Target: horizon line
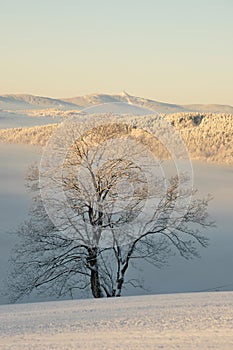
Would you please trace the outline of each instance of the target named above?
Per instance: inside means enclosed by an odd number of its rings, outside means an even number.
[[[233,103],[232,105],[227,103],[213,103],[215,102],[207,103],[201,103],[197,102],[193,103],[186,103],[166,102],[152,98],[148,98],[143,96],[133,95],[129,93],[125,90],[121,90],[123,91],[116,93],[112,93],[98,92],[76,95],[71,95],[67,97],[59,97],[49,96],[45,94],[36,94],[28,92],[22,92],[24,93],[19,92],[15,93],[5,93],[1,94],[0,92],[0,97],[15,96],[26,96],[39,97],[46,98],[54,100],[59,100],[63,101],[67,99],[71,99],[79,97],[94,96],[102,95],[113,96],[125,96],[141,98],[148,100],[165,104],[169,104],[181,106],[196,105],[207,105],[205,106],[212,105],[216,105],[233,107]]]

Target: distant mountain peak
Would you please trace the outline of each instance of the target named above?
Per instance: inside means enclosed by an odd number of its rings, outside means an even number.
[[[124,90],[122,92],[121,91],[119,95],[123,97],[130,97],[131,95]]]

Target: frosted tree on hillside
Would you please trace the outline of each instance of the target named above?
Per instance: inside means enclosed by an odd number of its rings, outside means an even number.
[[[141,119],[132,118],[129,124],[109,117],[99,124],[97,117],[87,128],[85,123],[69,124],[68,131],[61,127],[48,145],[42,159],[40,169],[32,167],[28,174],[27,183],[34,198],[29,220],[22,224],[16,232],[20,239],[12,257],[12,268],[9,278],[9,289],[11,300],[15,301],[34,291],[60,297],[67,295],[74,296],[76,290],[89,290],[94,298],[121,296],[123,288],[129,284],[136,287],[141,285],[138,280],[128,278],[128,271],[133,262],[143,259],[159,268],[163,266],[171,255],[176,252],[187,259],[198,255],[198,245],[206,247],[209,239],[198,230],[212,225],[208,218],[207,210],[209,198],[199,199],[189,182],[189,178],[185,172],[169,177],[161,172],[161,158],[169,157],[169,153],[166,149],[166,143],[170,142],[169,149],[179,149],[178,156],[182,156],[179,142],[173,142],[170,134],[162,127],[158,128],[158,119],[147,118],[149,125],[154,124],[160,131],[159,137],[153,137],[148,130],[140,127]],[[158,143],[160,136],[163,142]]]

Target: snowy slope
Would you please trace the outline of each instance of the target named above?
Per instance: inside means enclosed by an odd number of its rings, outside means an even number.
[[[62,108],[66,109],[77,108],[77,106],[71,103],[57,99],[50,98],[25,94],[10,94],[8,95],[4,95],[0,96],[0,108],[10,110],[17,110],[39,108]]]
[[[125,349],[130,350],[175,349],[200,350],[210,349],[233,350],[233,292],[215,293],[183,294],[132,297],[124,297],[115,299],[93,300],[83,300],[4,306],[0,306],[0,350],[43,350],[47,349],[66,350],[82,349],[89,350],[104,350]]]
[[[126,102],[117,102],[113,103],[105,103],[94,106],[88,107],[84,109],[83,108],[83,112],[87,114],[100,113],[115,113],[121,115],[128,114],[135,115],[139,115],[154,114],[153,110],[139,106],[139,105],[124,103]]]

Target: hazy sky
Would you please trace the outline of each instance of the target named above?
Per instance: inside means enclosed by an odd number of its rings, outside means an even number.
[[[125,90],[132,94],[156,99],[162,101],[180,103],[212,103],[233,104],[233,0],[65,0],[0,0],[0,40],[1,46],[0,61],[0,94],[11,93],[28,93],[58,97],[66,97],[97,92],[116,93]]]

